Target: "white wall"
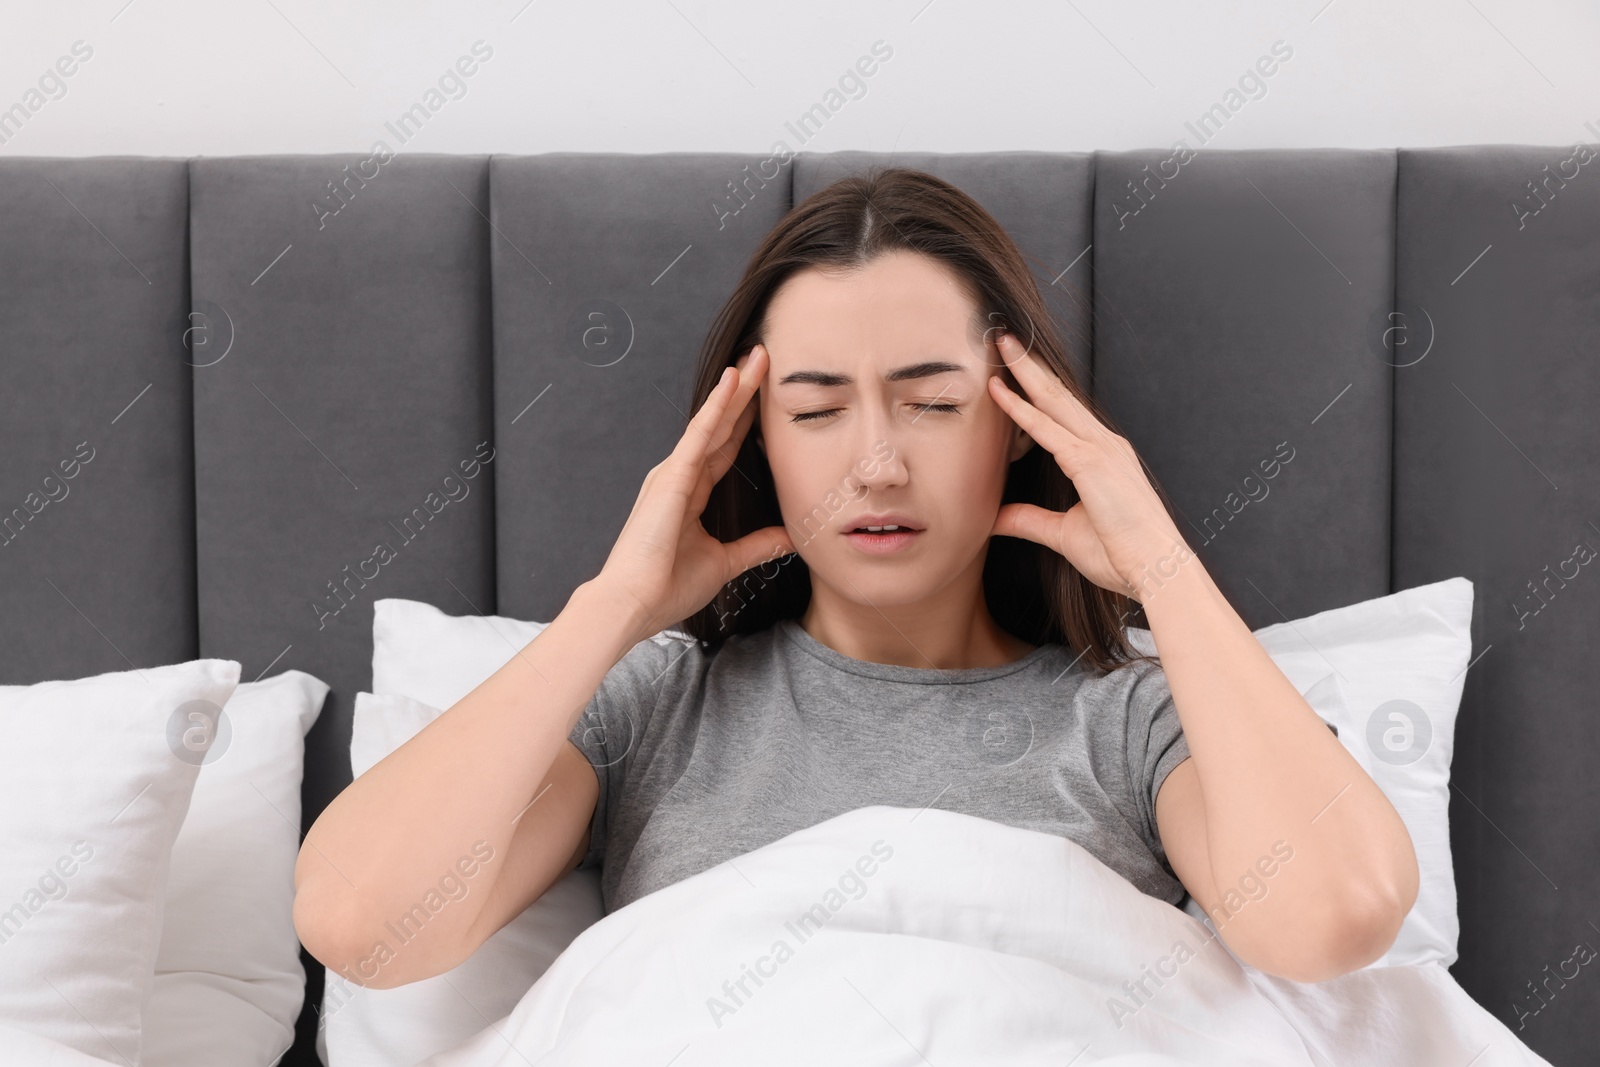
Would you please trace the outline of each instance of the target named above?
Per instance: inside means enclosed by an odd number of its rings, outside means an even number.
[[[1238,106],[1210,139],[1210,147],[1344,146],[1371,147],[1504,143],[1560,145],[1600,141],[1600,6],[1575,0],[1309,0],[1294,3],[1073,0],[1069,3],[976,3],[971,0],[811,0],[781,7],[719,0],[641,0],[591,5],[545,0],[325,4],[302,0],[102,0],[65,4],[5,0],[0,59],[0,156],[133,154],[175,156],[369,151],[379,138],[396,150],[402,142],[386,126],[415,104],[438,104],[405,143],[408,151],[475,153],[719,151],[766,152],[780,139],[792,150],[1080,150],[1170,146],[1212,104]],[[460,98],[425,95],[477,41],[493,53],[463,84]],[[1277,40],[1291,53],[1253,98],[1225,96]],[[787,126],[815,104],[838,106],[804,144]],[[846,73],[879,42],[893,54],[855,88]],[[52,67],[79,42],[93,54],[57,85]]]

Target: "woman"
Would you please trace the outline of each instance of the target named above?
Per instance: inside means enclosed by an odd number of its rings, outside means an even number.
[[[1176,905],[1192,894],[1239,958],[1285,978],[1320,981],[1371,962],[1389,947],[1417,894],[1418,871],[1409,836],[1393,807],[1267,656],[1188,547],[1137,453],[1077,383],[1023,258],[997,223],[967,195],[926,173],[896,169],[839,182],[792,209],[763,243],[707,338],[697,378],[694,415],[672,454],[650,471],[603,569],[520,654],[333,800],[309,832],[297,863],[295,921],[305,946],[330,968],[372,958],[385,922],[401,915],[476,842],[493,849],[468,896],[441,911],[361,983],[388,988],[451,969],[576,865],[601,863],[608,910],[842,811],[873,804],[945,808],[1073,838],[1144,891]],[[1140,611],[1161,659],[1134,656],[1124,626]],[[681,623],[688,636],[647,639]]]

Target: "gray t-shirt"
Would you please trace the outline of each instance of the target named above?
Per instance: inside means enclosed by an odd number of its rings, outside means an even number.
[[[607,674],[569,737],[595,767],[600,787],[585,867],[599,863],[606,912],[799,830],[863,806],[936,807],[1073,839],[1148,895],[1179,906],[1186,892],[1166,861],[1156,828],[1154,800],[1164,779],[1189,753],[1164,672],[1156,663],[1133,662],[1107,673],[1074,666],[1066,646],[1048,643],[1009,665],[940,671],[854,660],[817,641],[791,618],[759,632],[731,637],[712,655],[687,636],[659,635],[636,644]]]

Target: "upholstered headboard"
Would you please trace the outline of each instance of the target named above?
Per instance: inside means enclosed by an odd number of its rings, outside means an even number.
[[[372,602],[382,596],[424,599],[448,611],[549,619],[601,564],[644,476],[681,434],[698,343],[758,241],[793,202],[881,155],[651,155],[433,156],[403,152],[380,163],[369,157],[0,159],[0,337],[5,386],[0,404],[0,683],[24,683],[215,656],[241,660],[245,681],[294,666],[330,682],[333,692],[309,741],[305,825],[350,778],[347,750],[354,693],[370,686]],[[891,162],[930,170],[976,195],[1016,237],[1058,312],[1085,341],[1074,358],[1172,496],[1203,560],[1252,628],[1461,574],[1475,582],[1475,642],[1455,747],[1451,816],[1462,924],[1457,979],[1552,1062],[1581,1062],[1600,1014],[1600,978],[1575,979],[1534,1001],[1531,991],[1584,941],[1600,946],[1600,790],[1600,654],[1600,481],[1600,177],[1578,169],[1568,148],[1481,146],[1438,150],[899,154]],[[1266,497],[1237,510],[1241,480],[1282,441],[1296,450]],[[314,1063],[310,1007],[288,1064]]]

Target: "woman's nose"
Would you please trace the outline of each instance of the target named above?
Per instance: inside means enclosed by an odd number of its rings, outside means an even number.
[[[862,495],[870,491],[896,487],[905,483],[909,475],[906,458],[896,439],[897,435],[881,426],[874,431],[863,436],[855,448],[855,457],[850,469],[850,479],[861,487],[859,491]]]

